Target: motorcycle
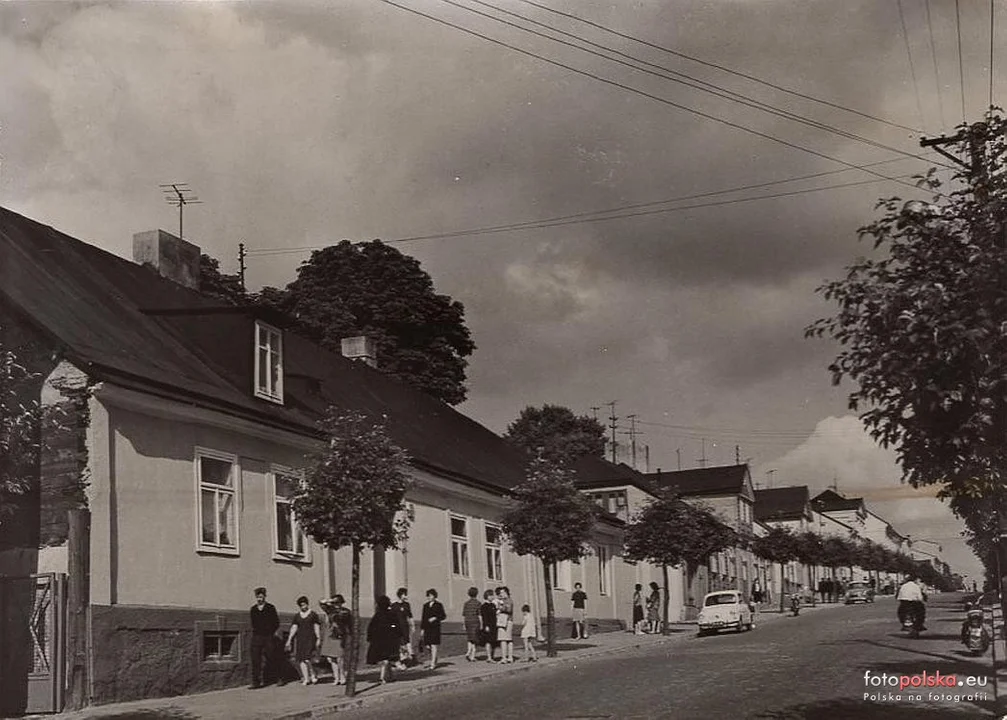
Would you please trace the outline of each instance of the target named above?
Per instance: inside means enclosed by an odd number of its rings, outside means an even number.
[[[798,616],[800,608],[801,603],[800,596],[796,594],[791,596],[791,600],[790,604],[791,610],[793,616]]]
[[[902,631],[908,631],[910,638],[918,638],[922,625],[922,620],[917,618],[918,612],[915,608],[911,608],[905,611],[902,620]]]
[[[968,610],[966,618],[963,624],[961,641],[973,655],[978,656],[984,654],[989,647],[991,640],[989,633],[984,623],[983,611],[980,607],[974,606]]]

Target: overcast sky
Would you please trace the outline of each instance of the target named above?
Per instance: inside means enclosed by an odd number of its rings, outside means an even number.
[[[593,25],[517,0],[393,0],[348,0],[320,3],[1,3],[0,21],[0,204],[127,257],[133,232],[160,227],[177,232],[177,212],[162,201],[159,183],[187,182],[203,202],[187,210],[184,235],[235,272],[239,241],[247,246],[249,287],[287,284],[309,248],[337,241],[462,234],[396,244],[419,259],[440,290],[463,302],[476,344],[463,411],[500,433],[524,406],[557,402],[581,413],[617,414],[620,434],[636,414],[639,467],[670,469],[733,463],[737,452],[760,485],[808,484],[814,494],[835,481],[843,493],[863,496],[902,532],[941,542],[956,569],[975,574],[979,566],[957,537],[962,525],[936,501],[901,485],[893,453],[876,448],[847,409],[848,387],[833,388],[826,368],[838,347],[803,338],[803,327],[831,310],[813,291],[868,249],[855,236],[880,196],[921,197],[912,187],[876,176],[908,178],[934,162],[920,159],[919,137],[937,135],[984,112],[990,91],[988,3],[960,3],[960,23],[951,0],[705,0],[535,0]],[[552,226],[486,233],[467,231],[566,217]],[[1004,1],[996,0],[997,24],[1007,21]],[[616,220],[586,215],[619,208]]]

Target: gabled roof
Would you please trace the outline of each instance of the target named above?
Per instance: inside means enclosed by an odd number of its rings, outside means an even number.
[[[788,520],[796,520],[809,517],[809,502],[810,494],[807,486],[792,486],[788,487],[755,490],[754,518],[761,521]]]
[[[258,309],[229,306],[161,277],[156,271],[128,261],[0,207],[0,302],[43,334],[55,348],[92,378],[244,417],[309,436],[318,436],[314,424],[329,403],[376,417],[386,416],[391,437],[408,451],[416,465],[430,467],[462,481],[497,490],[507,490],[522,481],[526,459],[517,449],[484,427],[440,401],[360,363],[329,352],[287,331],[284,336],[285,391],[284,406],[255,398],[244,380],[214,352],[234,326],[235,313],[247,315],[249,326]],[[247,353],[252,354],[251,334]]]
[[[707,495],[741,494],[744,489],[748,472],[748,466],[743,464],[675,471],[661,471],[645,474],[645,478],[656,486],[671,490],[683,497]]]
[[[579,489],[586,490],[608,487],[633,486],[650,494],[655,493],[655,488],[648,480],[644,474],[623,463],[613,463],[600,457],[590,456],[584,456],[572,464],[575,484]]]
[[[812,499],[812,503],[815,508],[822,512],[849,510],[857,510],[866,509],[862,498],[847,498],[839,494],[831,489],[827,489]]]

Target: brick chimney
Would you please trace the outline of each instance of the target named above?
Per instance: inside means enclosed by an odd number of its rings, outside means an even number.
[[[343,356],[355,360],[359,360],[364,362],[371,367],[377,368],[377,351],[376,342],[372,337],[366,336],[357,336],[341,339],[341,351]]]
[[[133,261],[142,265],[149,265],[158,271],[161,276],[191,289],[198,290],[200,278],[200,248],[169,233],[162,230],[154,230],[133,234]]]

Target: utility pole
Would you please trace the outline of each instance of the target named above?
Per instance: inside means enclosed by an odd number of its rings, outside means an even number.
[[[636,418],[639,417],[635,414],[631,414],[626,416],[630,423],[630,429],[622,434],[630,435],[631,445],[631,459],[633,468],[637,470],[636,437],[640,433],[636,429]]]
[[[239,243],[239,251],[238,255],[239,265],[239,277],[241,286],[243,291],[246,291],[245,276],[245,271],[246,267],[245,264],[246,252],[244,243]]]
[[[682,468],[681,463],[681,449],[679,448],[677,449],[676,450],[677,464],[677,468],[680,472]]]
[[[649,449],[649,445],[644,445],[645,455],[645,472],[649,474],[650,472],[650,464]]]
[[[702,454],[698,461],[700,463],[700,467],[705,468],[707,460],[706,455],[705,449],[706,447],[705,438],[702,438]]]
[[[737,445],[735,447],[736,465],[740,465],[741,463],[740,452],[740,447],[741,446]]]
[[[604,405],[610,408],[611,413],[609,427],[611,431],[612,455],[612,462],[617,464],[617,441],[616,437],[617,427],[617,417],[615,414],[615,406],[618,401],[612,401]]]
[[[183,232],[183,221],[184,207],[187,205],[198,204],[202,204],[198,197],[193,194],[187,183],[170,183],[160,185],[165,196],[166,202],[170,205],[177,207],[179,212],[179,239],[184,239]]]
[[[772,488],[772,475],[778,471],[775,469],[771,469],[766,472],[767,478],[767,488],[770,489]]]

